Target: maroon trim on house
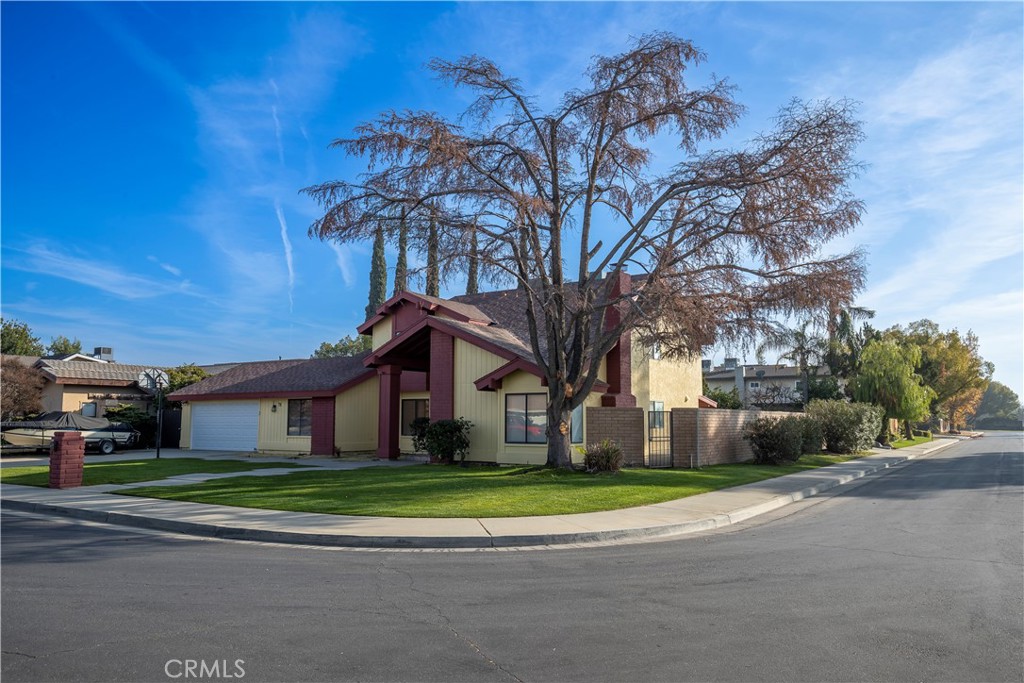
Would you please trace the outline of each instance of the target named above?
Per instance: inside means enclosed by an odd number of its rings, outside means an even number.
[[[379,405],[377,458],[393,460],[398,458],[400,454],[399,436],[400,418],[401,374],[401,367],[396,365],[381,365],[377,370],[379,381]]]
[[[501,388],[503,380],[505,377],[517,371],[522,371],[534,375],[542,380],[542,384],[546,385],[546,379],[538,367],[534,364],[521,358],[517,358],[501,366],[490,373],[474,381],[477,390],[482,391],[495,391]]]
[[[429,373],[425,372],[409,370],[403,370],[401,378],[401,392],[424,392],[430,389]]]
[[[426,328],[438,329],[453,337],[461,339],[507,360],[513,360],[521,357],[512,351],[460,329],[444,324],[444,320],[428,316],[398,337],[394,338],[380,347],[363,361],[367,367],[375,367],[386,364],[397,362],[398,358],[389,354]]]
[[[606,371],[609,387],[607,391],[602,397],[602,407],[636,407],[636,398],[632,394],[631,379],[632,351],[631,330],[624,330],[618,341],[607,355]],[[619,272],[615,277],[609,292],[609,299],[614,300],[632,291],[632,281],[629,273]],[[618,325],[622,319],[619,304],[608,308],[605,314],[605,327],[610,330]]]
[[[439,329],[434,328],[430,329],[430,371],[431,383],[429,409],[431,421],[454,419],[454,337]]]
[[[268,392],[226,392],[191,395],[175,392],[167,397],[171,400],[192,402],[214,400],[250,400],[264,398],[303,398],[334,397],[377,375],[369,370],[334,388],[328,390],[308,391],[299,390]]]
[[[393,308],[402,304],[411,304],[411,311],[434,313],[440,311],[452,319],[462,322],[489,324],[491,320],[481,320],[475,319],[461,311],[446,305],[443,301],[431,301],[411,292],[404,291],[395,295],[381,305],[376,311],[374,315],[356,329],[361,334],[369,334],[374,326],[386,317]],[[399,320],[395,320],[393,331],[393,336],[398,327]],[[407,306],[403,305],[399,309],[399,313]]]
[[[717,402],[701,394],[698,398],[698,408],[717,408],[718,406]]]
[[[410,301],[405,300],[400,302],[393,308],[392,315],[392,337],[399,336],[416,324],[419,320],[427,315],[418,304]]]
[[[335,419],[335,408],[336,402],[333,396],[317,397],[312,398],[311,451],[311,455],[333,455],[334,451]]]

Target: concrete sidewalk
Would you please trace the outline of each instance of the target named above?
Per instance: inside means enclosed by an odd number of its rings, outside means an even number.
[[[87,520],[217,538],[327,546],[397,548],[483,548],[564,545],[671,536],[712,529],[737,523],[865,476],[958,443],[952,438],[894,451],[878,451],[857,460],[732,488],[647,506],[602,512],[538,517],[441,519],[366,517],[275,511],[120,496],[96,491],[96,487],[61,490],[0,484],[0,504],[5,509],[63,515]]]

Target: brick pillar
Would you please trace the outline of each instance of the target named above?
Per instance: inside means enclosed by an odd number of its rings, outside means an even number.
[[[620,336],[618,342],[607,355],[607,377],[609,388],[602,398],[602,407],[636,407],[636,398],[632,395],[631,380],[632,354],[632,342],[631,331],[627,329]],[[631,291],[631,278],[628,273],[620,272],[612,283],[608,298],[614,299]],[[605,316],[605,329],[611,329],[618,325],[621,320],[621,314],[618,306],[607,310]]]
[[[335,419],[335,397],[330,397],[316,397],[312,399],[311,451],[311,455],[334,455]]]
[[[50,470],[49,487],[62,489],[82,486],[85,442],[81,432],[62,431],[55,434],[50,453]]]
[[[377,457],[383,459],[398,459],[400,452],[399,440],[400,426],[401,367],[396,365],[384,365],[377,368],[379,385],[379,405]]]
[[[436,329],[431,329],[430,346],[430,403],[429,408],[431,421],[454,419],[454,338]]]

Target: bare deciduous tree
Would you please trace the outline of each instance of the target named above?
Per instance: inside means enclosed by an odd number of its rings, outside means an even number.
[[[593,388],[601,360],[629,329],[670,356],[686,357],[717,341],[745,340],[773,328],[776,316],[819,310],[826,302],[850,303],[863,281],[863,262],[859,252],[824,258],[820,250],[831,238],[847,233],[857,225],[862,208],[846,187],[858,167],[851,154],[862,135],[848,102],[790,103],[781,109],[773,128],[737,151],[701,151],[700,143],[721,137],[743,112],[726,80],[713,79],[705,86],[691,87],[687,71],[704,60],[704,54],[687,40],[660,32],[635,39],[627,53],[594,59],[582,88],[570,91],[551,111],[542,111],[519,82],[479,55],[429,65],[442,80],[477,93],[477,98],[457,122],[427,111],[389,111],[332,145],[349,154],[368,158],[369,170],[357,179],[324,183],[304,190],[321,203],[325,213],[309,228],[312,236],[343,241],[366,240],[379,219],[398,214],[437,221],[441,262],[462,264],[475,235],[482,270],[514,282],[523,292],[533,354],[548,382],[548,465],[570,467],[569,415]],[[679,161],[662,175],[651,171],[654,138],[675,140]],[[642,274],[626,292],[614,287],[627,266]]]

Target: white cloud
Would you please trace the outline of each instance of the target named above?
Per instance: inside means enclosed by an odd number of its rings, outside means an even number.
[[[5,268],[51,276],[99,290],[124,300],[138,300],[174,294],[201,297],[206,296],[185,279],[173,282],[156,280],[132,273],[113,265],[101,255],[74,255],[66,248],[54,249],[45,244],[36,244],[24,248],[8,247],[12,255],[4,259]]]
[[[288,233],[286,221],[282,211],[280,201],[275,199],[274,206],[276,214],[280,227],[280,233],[288,275],[288,288],[289,310],[291,312],[294,306],[293,296],[295,281],[295,274],[293,260],[293,251],[291,242]]]
[[[350,256],[348,249],[344,246],[332,241],[328,241],[327,243],[334,253],[336,258],[336,264],[342,277],[343,281],[348,288],[354,284],[355,278]]]

